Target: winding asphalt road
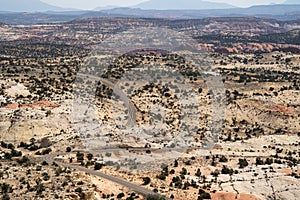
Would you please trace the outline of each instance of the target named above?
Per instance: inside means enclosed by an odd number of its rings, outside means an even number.
[[[93,175],[103,178],[123,186],[128,188],[146,197],[150,195],[160,197],[162,196],[154,192],[153,191],[132,183],[120,178],[105,174],[101,172],[89,169],[76,165],[66,163],[59,161],[54,158],[58,155],[46,155],[42,157],[41,156],[41,160],[45,161],[48,163],[52,163],[54,162],[60,166],[66,167],[87,173]],[[127,108],[128,108],[129,114],[129,120],[127,125],[132,126],[136,125],[135,124],[136,114],[136,109],[135,107],[125,93],[118,87],[113,83],[107,80],[100,77],[88,74],[83,74],[79,73],[76,75],[82,78],[89,79],[90,79],[102,82],[103,83],[109,87],[114,90],[115,94],[117,94],[124,103]],[[34,157],[33,159],[35,160],[39,160],[38,158]],[[38,71],[40,70],[34,69]],[[64,155],[66,154],[62,154],[60,155]]]
[[[89,74],[77,73],[77,76],[82,78],[86,80],[87,79],[95,81],[99,81],[104,84],[108,86],[109,88],[113,89],[114,93],[119,96],[127,108],[129,112],[129,115],[128,126],[132,127],[135,125],[136,115],[136,109],[134,105],[124,92],[115,84],[106,79],[102,78],[101,77]]]
[[[150,195],[152,195],[160,197],[160,195],[148,189],[132,183],[120,178],[105,174],[101,172],[89,169],[76,165],[61,162],[55,159],[56,155],[47,155],[40,158],[45,162],[50,163],[56,162],[55,163],[60,166],[66,167],[80,171],[93,175],[103,178],[123,186],[128,188],[146,197]]]
[[[136,109],[134,105],[124,92],[115,84],[108,80],[100,77],[101,76],[96,76],[91,74],[87,74],[78,72],[76,76],[84,79],[84,80],[88,79],[86,80],[98,81],[104,84],[110,88],[113,89],[114,93],[119,96],[122,101],[123,101],[129,112],[129,118],[127,126],[133,127],[135,125],[136,115]],[[41,69],[38,69],[31,67],[26,67],[41,73],[45,72]]]

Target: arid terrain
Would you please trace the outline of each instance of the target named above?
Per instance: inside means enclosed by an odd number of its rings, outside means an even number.
[[[176,20],[125,18],[95,18],[79,19],[64,23],[29,25],[11,25],[0,23],[0,191],[2,199],[165,199],[188,200],[203,199],[226,200],[298,200],[300,195],[300,52],[300,20],[282,21],[250,18],[212,18],[192,20]],[[129,37],[123,32],[144,27],[150,28],[157,27],[175,31],[192,39],[203,54],[201,58],[191,53],[191,46],[184,46],[172,52],[162,49],[138,49],[113,57],[114,50],[98,54],[103,41],[116,37]],[[217,85],[208,83],[218,75],[223,95],[217,96]],[[200,67],[186,59],[192,55],[196,61],[205,58]],[[157,40],[147,41],[148,34],[138,39],[141,44],[145,41],[152,44]],[[125,39],[114,41],[119,44]],[[214,146],[207,146],[213,140]]]

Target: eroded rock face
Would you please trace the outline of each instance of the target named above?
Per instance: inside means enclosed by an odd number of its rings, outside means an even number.
[[[38,102],[20,104],[18,103],[12,103],[5,106],[1,108],[0,126],[0,130],[2,133],[1,137],[6,141],[15,141],[17,145],[17,143],[22,141],[25,142],[32,138],[40,139],[50,135],[51,136],[54,134],[59,135],[68,132],[67,130],[70,128],[70,121],[68,117],[68,110],[70,106],[63,103],[60,104],[48,101],[36,101]]]
[[[31,104],[25,104],[20,107],[23,108],[43,108],[41,107],[55,108],[59,107],[59,105],[53,102],[47,101],[38,101],[36,102],[35,102]]]
[[[10,104],[9,104],[3,107],[3,108],[10,109],[15,109],[19,107],[19,104],[17,103],[12,103]]]
[[[36,101],[38,102],[34,102],[29,104],[21,104],[21,105],[17,103],[12,103],[5,106],[3,108],[11,109],[15,109],[19,107],[22,109],[31,108],[55,108],[59,107],[59,105],[53,102],[47,101]]]
[[[242,194],[238,194],[230,192],[218,192],[214,194],[211,194],[212,200],[231,200],[235,199],[240,200],[262,200],[262,199],[255,196],[256,195],[241,193]]]
[[[14,85],[13,85],[9,88],[8,88],[4,91],[7,96],[10,97],[14,98],[20,95],[24,96],[25,97],[29,95],[30,95],[30,94],[29,90],[22,84],[18,83]]]

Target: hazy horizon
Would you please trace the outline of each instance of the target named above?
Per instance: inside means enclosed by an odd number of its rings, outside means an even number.
[[[131,6],[136,5],[140,3],[148,1],[149,0],[125,0],[127,1],[121,0],[89,0],[89,3],[86,3],[86,1],[80,0],[40,0],[42,1],[49,4],[61,7],[69,8],[84,9],[93,9],[98,7],[115,6]],[[255,5],[266,5],[274,3],[282,3],[286,1],[284,0],[253,0],[248,2],[237,0],[203,0],[206,1],[222,3],[226,3],[239,7],[249,7]]]

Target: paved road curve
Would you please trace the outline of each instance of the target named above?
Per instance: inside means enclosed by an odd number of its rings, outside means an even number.
[[[96,76],[89,74],[77,73],[77,76],[82,78],[94,81],[99,81],[112,89],[113,89],[114,93],[120,97],[124,104],[127,108],[129,112],[129,118],[127,126],[133,127],[135,125],[136,115],[136,109],[134,105],[124,92],[115,84],[106,79]]]
[[[55,155],[45,155],[47,156],[43,156],[42,159],[43,160],[49,163],[55,162],[57,164],[61,166],[70,168],[87,173],[93,175],[109,180],[118,184],[126,187],[144,196],[153,195],[159,196],[158,194],[146,188],[136,185],[125,180],[120,178],[105,174],[101,172],[89,169],[76,165],[74,165],[58,161],[54,159],[55,157]]]

